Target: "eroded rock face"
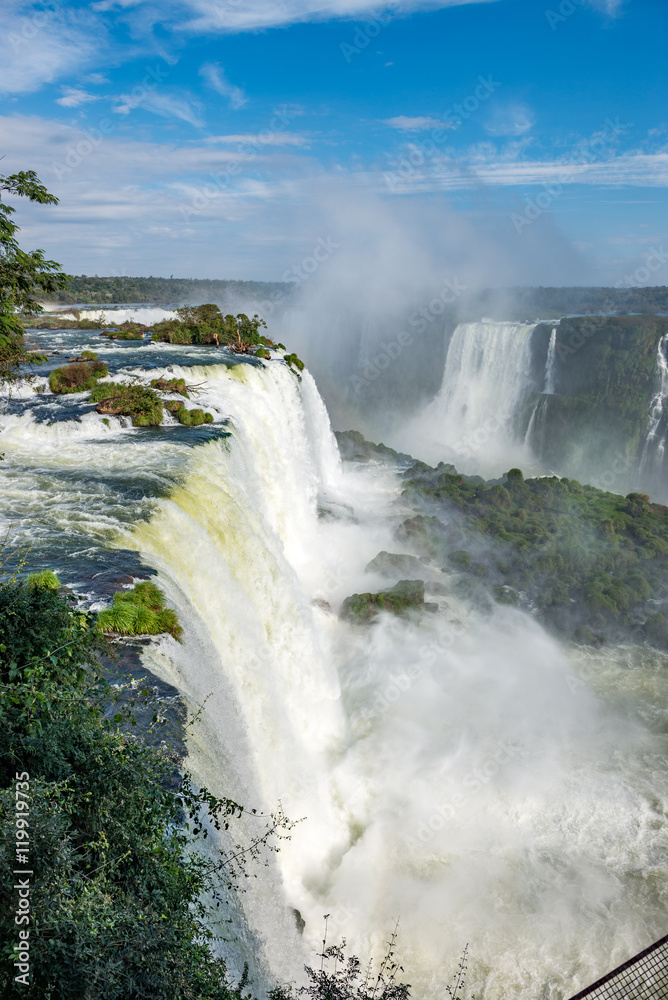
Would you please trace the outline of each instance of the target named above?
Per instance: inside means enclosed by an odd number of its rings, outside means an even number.
[[[371,621],[379,612],[384,611],[398,615],[415,609],[422,610],[433,610],[438,606],[426,605],[424,600],[425,590],[424,580],[401,580],[396,584],[387,590],[377,593],[354,594],[344,600],[340,612],[340,618],[356,623],[363,623]]]

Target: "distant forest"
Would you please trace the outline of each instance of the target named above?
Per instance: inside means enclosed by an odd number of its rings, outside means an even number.
[[[486,289],[468,297],[463,308],[473,318],[479,319],[482,315],[497,319],[519,320],[524,319],[547,318],[585,314],[668,313],[668,286],[620,288],[600,287],[520,287],[504,289]]]
[[[43,300],[51,303],[74,304],[142,303],[166,307],[187,304],[200,304],[211,301],[226,301],[232,298],[245,298],[258,301],[266,300],[290,287],[279,283],[236,280],[226,280],[119,276],[115,277],[104,277],[79,275],[72,277],[65,289],[48,296]]]
[[[503,289],[485,289],[464,297],[457,311],[478,319],[483,316],[499,319],[520,319],[547,318],[581,314],[668,313],[668,286],[628,288],[589,287],[522,287]],[[148,277],[104,277],[80,275],[73,276],[64,290],[52,294],[46,301],[63,304],[143,303],[166,307],[243,299],[260,302],[284,298],[295,285],[276,282]]]

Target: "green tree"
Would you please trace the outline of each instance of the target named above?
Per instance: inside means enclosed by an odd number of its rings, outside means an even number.
[[[58,204],[58,199],[41,184],[34,171],[22,171],[9,175],[0,175],[0,381],[14,381],[21,376],[21,365],[38,362],[40,358],[26,350],[24,343],[24,327],[17,313],[35,315],[43,311],[36,295],[50,293],[65,288],[69,278],[55,261],[46,259],[43,250],[24,251],[19,245],[17,235],[20,227],[12,219],[15,209],[1,200],[3,192],[43,204]]]

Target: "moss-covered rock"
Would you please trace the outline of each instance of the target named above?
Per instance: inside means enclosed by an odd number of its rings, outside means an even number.
[[[189,410],[184,407],[180,407],[176,413],[178,419],[181,424],[187,426],[199,426],[203,424],[213,422],[213,415],[210,413],[197,408]]]
[[[374,573],[395,577],[400,574],[406,575],[410,574],[413,579],[419,579],[421,574],[426,574],[426,564],[413,555],[392,553],[382,550],[374,559],[369,562],[365,568],[365,572]]]
[[[394,464],[403,461],[413,463],[414,461],[410,455],[397,452],[393,449],[382,444],[374,444],[366,440],[360,432],[352,430],[342,432],[336,431],[335,435],[342,459],[349,461],[364,461],[375,460]]]
[[[425,593],[425,585],[423,580],[400,580],[397,584],[387,590],[377,593],[354,594],[344,600],[340,612],[340,618],[357,623],[363,623],[371,621],[378,613],[385,611],[397,615],[416,610],[433,609],[432,605],[425,605],[424,597]]]
[[[51,372],[49,378],[49,387],[54,394],[70,394],[92,390],[99,379],[108,375],[108,368],[101,360],[78,362],[58,368]]]
[[[148,387],[136,384],[130,385],[112,382],[95,385],[90,397],[91,401],[97,404],[96,408],[98,412],[106,415],[123,416],[131,417],[134,426],[156,426],[161,423],[163,414],[163,404],[156,392]]]
[[[182,630],[175,611],[165,607],[165,598],[161,590],[150,581],[138,583],[132,590],[115,592],[111,607],[99,613],[97,620],[97,627],[106,634],[114,634],[130,636],[141,635],[155,635],[167,633],[180,641]]]

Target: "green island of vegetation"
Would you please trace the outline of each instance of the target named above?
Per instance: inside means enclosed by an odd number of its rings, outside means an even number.
[[[108,375],[108,369],[106,364],[99,360],[87,360],[56,368],[49,374],[49,389],[56,394],[72,394],[92,390],[96,387],[98,380]]]
[[[147,386],[139,384],[126,384],[114,382],[106,382],[95,385],[90,395],[90,401],[97,404],[96,408],[98,412],[107,415],[131,417],[134,427],[156,426],[160,425],[163,415],[163,403],[157,392]]]
[[[498,482],[459,474],[454,466],[441,463],[435,468],[416,461],[406,468],[406,456],[363,440],[358,432],[338,432],[337,437],[342,454],[356,461],[374,459],[403,467],[404,499],[411,501],[417,513],[399,526],[394,537],[424,558],[461,575],[471,595],[491,595],[497,602],[521,606],[537,615],[550,631],[583,644],[599,645],[607,641],[646,641],[662,649],[668,649],[668,509],[638,492],[623,497],[566,478],[548,477],[525,479],[521,471],[513,468]]]

